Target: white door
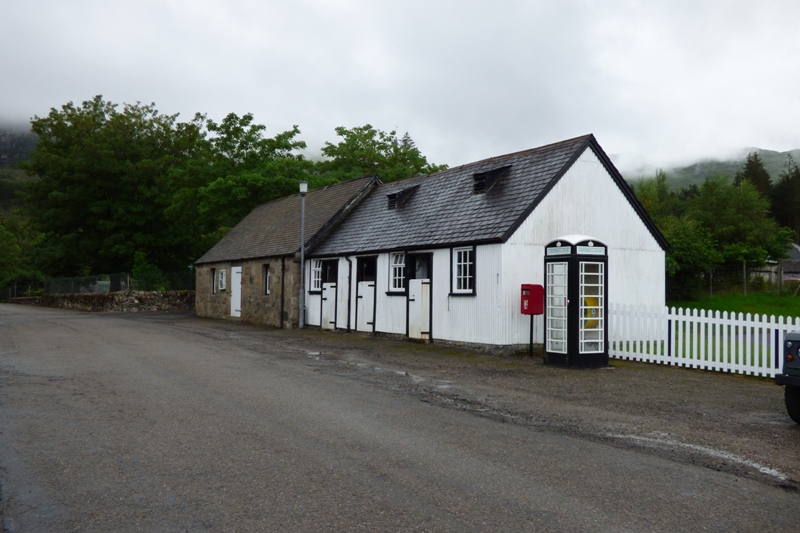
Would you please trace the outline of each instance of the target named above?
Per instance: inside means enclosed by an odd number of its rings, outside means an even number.
[[[408,296],[408,306],[409,338],[429,340],[430,336],[430,280],[426,279],[409,279]]]
[[[321,329],[335,329],[337,297],[337,289],[335,283],[324,283],[322,286],[322,301],[320,325]]]
[[[231,316],[234,317],[241,317],[241,297],[242,275],[242,266],[231,267],[230,294]]]
[[[365,281],[357,283],[357,293],[356,310],[357,314],[356,327],[356,331],[374,331],[375,292],[375,282],[371,281]]]

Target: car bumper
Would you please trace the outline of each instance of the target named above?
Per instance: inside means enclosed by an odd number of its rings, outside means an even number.
[[[775,383],[779,385],[783,385],[800,386],[800,376],[784,374],[776,374],[774,380],[775,378]]]

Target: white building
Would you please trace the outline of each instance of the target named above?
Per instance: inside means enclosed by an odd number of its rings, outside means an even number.
[[[605,244],[608,253],[606,303],[665,305],[665,250],[669,246],[592,134],[535,149],[479,161],[426,176],[380,185],[330,234],[307,253],[306,324],[328,328],[400,334],[414,338],[494,345],[526,345],[530,334],[530,318],[520,313],[520,285],[528,283],[545,285],[544,246],[566,235],[588,235]],[[542,342],[544,328],[541,316],[536,318],[537,342]]]

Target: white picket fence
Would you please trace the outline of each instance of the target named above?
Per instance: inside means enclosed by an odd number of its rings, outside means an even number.
[[[681,366],[733,373],[773,377],[780,369],[784,337],[787,332],[800,330],[800,318],[791,318],[699,310],[688,310],[664,307],[660,308],[611,304],[609,311],[609,354],[611,358]]]

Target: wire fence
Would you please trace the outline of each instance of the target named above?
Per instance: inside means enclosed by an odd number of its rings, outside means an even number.
[[[43,283],[20,283],[18,284],[10,284],[1,290],[0,291],[0,301],[8,300],[12,298],[30,296],[36,296],[43,293]]]
[[[131,279],[129,274],[125,273],[118,273],[105,275],[51,279],[45,280],[42,291],[46,294],[68,294],[91,293],[102,293],[124,291],[128,290],[131,286]]]
[[[137,280],[128,273],[121,273],[89,276],[46,279],[42,282],[19,283],[11,284],[0,290],[0,301],[14,298],[36,296],[43,294],[83,294],[115,292],[132,290],[151,291],[180,290],[195,290],[195,273],[192,268],[186,271],[174,273],[160,273],[156,276],[147,276]]]
[[[740,265],[727,265],[716,269],[710,274],[704,275],[703,288],[704,292],[711,294],[724,292],[728,293],[733,292],[743,294],[778,291],[785,289],[795,289],[800,281],[800,273],[785,268],[783,263],[776,262],[756,267],[744,264]]]

